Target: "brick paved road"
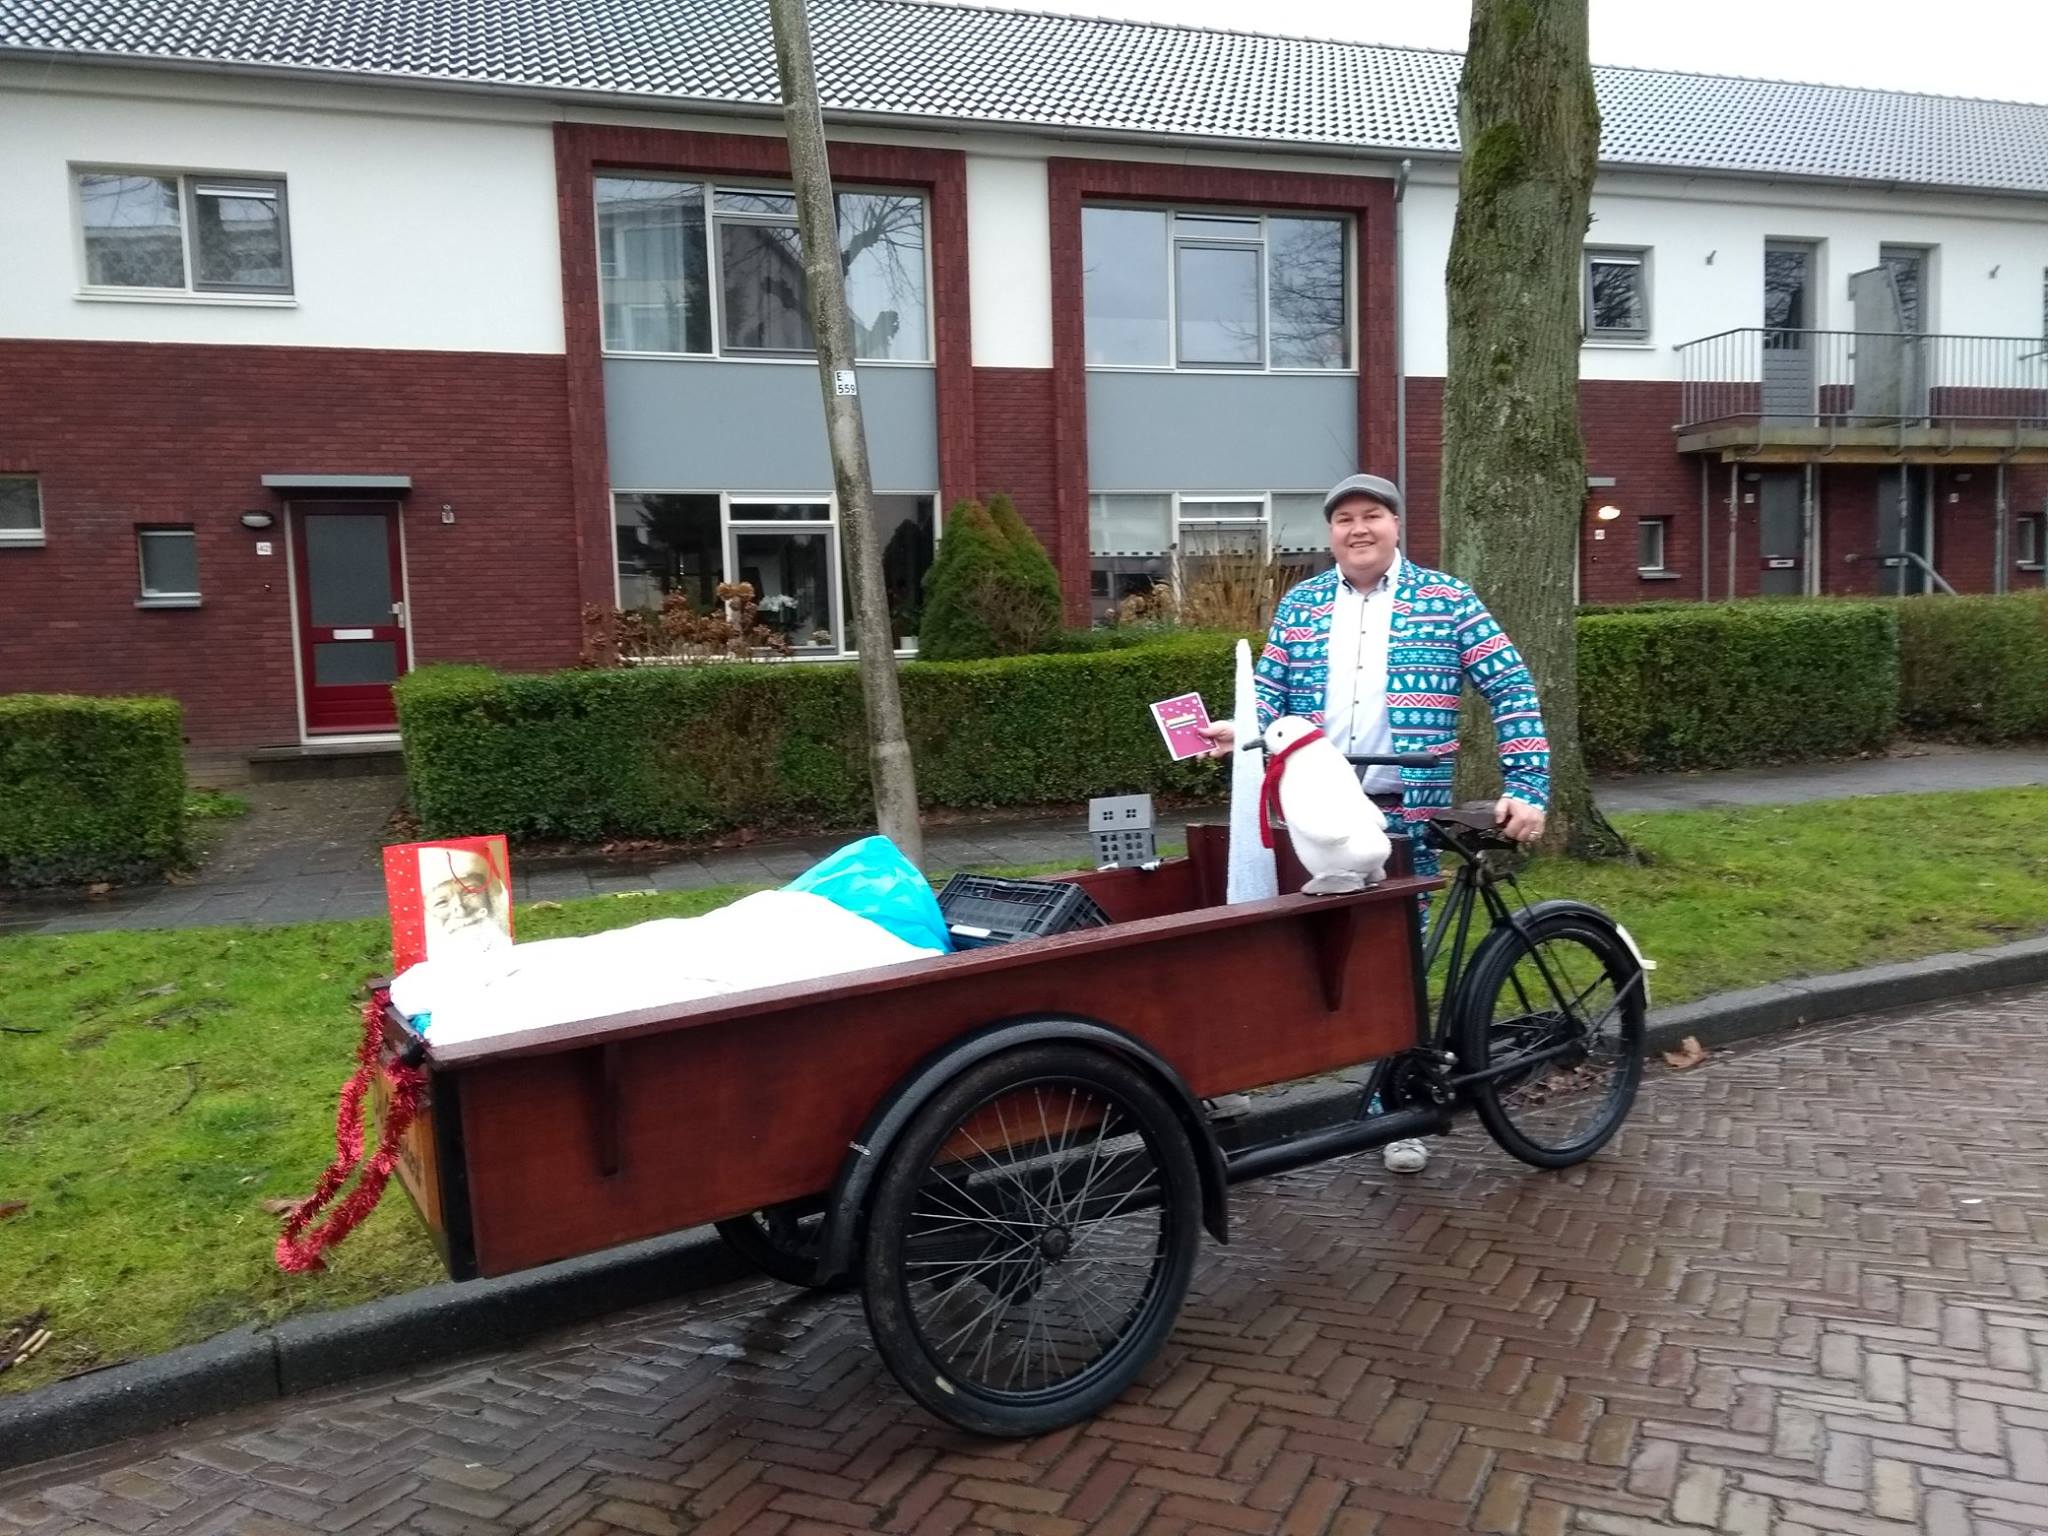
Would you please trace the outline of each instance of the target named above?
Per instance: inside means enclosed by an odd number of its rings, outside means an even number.
[[[1906,1019],[1845,1024],[1652,1083],[1627,1135],[1592,1166],[1561,1177],[1520,1170],[1468,1128],[1424,1178],[1396,1183],[1365,1157],[1240,1191],[1237,1245],[1209,1255],[1177,1335],[1144,1387],[1099,1422],[1025,1446],[980,1444],[935,1427],[899,1396],[867,1344],[856,1300],[803,1298],[760,1284],[624,1316],[530,1349],[412,1378],[312,1397],[0,1480],[0,1536],[109,1528],[125,1532],[748,1532],[1226,1533],[1771,1533],[2024,1534],[2048,1529],[2048,990]]]

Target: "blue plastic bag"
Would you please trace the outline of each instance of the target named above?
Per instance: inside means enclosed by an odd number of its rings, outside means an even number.
[[[855,842],[830,855],[790,883],[785,889],[815,894],[876,923],[912,945],[949,954],[953,949],[936,895],[926,878],[888,838],[877,835]]]

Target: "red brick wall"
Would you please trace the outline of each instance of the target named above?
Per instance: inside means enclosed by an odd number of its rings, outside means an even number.
[[[1871,558],[1877,546],[1876,498],[1879,469],[1871,466],[1841,465],[1821,467],[1817,472],[1821,543],[1821,591],[1833,595],[1872,595],[1879,590],[1880,569]],[[1885,477],[1895,482],[1896,470]]]
[[[526,669],[573,663],[579,632],[569,500],[567,401],[563,359],[524,355],[0,340],[0,464],[40,476],[47,542],[41,549],[0,547],[0,690],[169,693],[185,704],[188,739],[199,748],[296,742],[298,731],[283,526],[256,534],[238,525],[242,511],[283,509],[260,477],[277,472],[397,473],[414,479],[402,516],[417,661],[473,660]],[[196,610],[139,610],[135,526],[152,522],[195,526],[203,606]],[[442,504],[455,507],[454,525],[440,523]],[[259,538],[273,543],[272,557],[255,554]]]
[[[1054,410],[1058,543],[1053,552],[1065,582],[1070,620],[1083,623],[1088,612],[1088,461],[1081,213],[1084,201],[1097,198],[1164,202],[1188,201],[1259,208],[1316,210],[1349,214],[1357,223],[1356,290],[1359,294],[1359,453],[1363,464],[1392,464],[1395,454],[1393,183],[1391,179],[1056,157],[1048,162],[1054,346]]]
[[[593,179],[600,168],[788,177],[788,146],[780,136],[705,133],[558,122],[555,126],[557,193],[563,270],[570,429],[573,444],[575,527],[585,602],[613,601],[612,517],[605,426]],[[941,504],[964,497],[974,479],[975,433],[968,281],[964,156],[956,151],[838,142],[830,144],[831,173],[847,182],[921,187],[929,199]]]
[[[974,494],[984,498],[1000,492],[1008,494],[1025,522],[1051,552],[1058,550],[1057,477],[1053,451],[1054,395],[1051,369],[978,368],[974,369]]]
[[[1615,485],[1589,490],[1581,533],[1581,599],[1587,603],[1617,603],[1698,597],[1700,574],[1698,466],[1676,453],[1671,429],[1679,406],[1677,383],[1586,380],[1579,387],[1588,476],[1613,478]],[[1413,376],[1407,380],[1407,519],[1403,537],[1415,559],[1441,559],[1440,502],[1442,487],[1442,378]],[[1677,579],[1644,579],[1637,574],[1638,521],[1649,516],[1667,518],[1666,564]],[[1603,526],[1591,513],[1606,502],[1619,506],[1624,516]]]

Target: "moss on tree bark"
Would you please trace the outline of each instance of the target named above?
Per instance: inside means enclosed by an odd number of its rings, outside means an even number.
[[[1443,544],[1449,569],[1474,584],[1530,665],[1541,696],[1551,749],[1552,800],[1545,846],[1584,854],[1621,852],[1625,845],[1594,807],[1579,741],[1576,689],[1575,576],[1579,524],[1586,501],[1586,475],[1578,411],[1581,252],[1598,152],[1599,120],[1588,53],[1587,0],[1476,0],[1459,96],[1462,160],[1456,221],[1447,267],[1449,353],[1444,410]],[[1486,711],[1466,713],[1461,793],[1485,793],[1498,778]]]

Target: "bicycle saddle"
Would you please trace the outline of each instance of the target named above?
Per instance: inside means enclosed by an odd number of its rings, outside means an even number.
[[[1432,811],[1428,819],[1433,823],[1453,825],[1477,832],[1492,832],[1497,829],[1498,816],[1493,802],[1476,801],[1457,807]]]

